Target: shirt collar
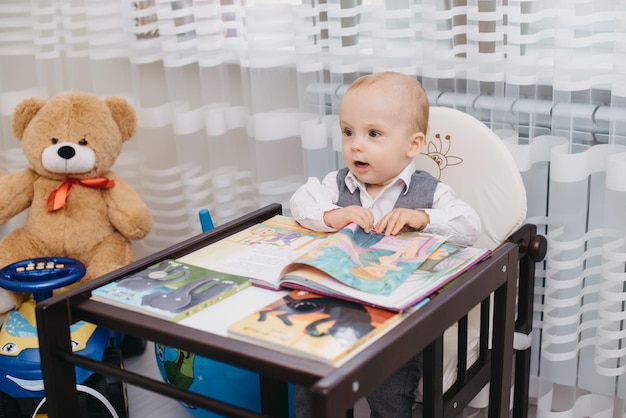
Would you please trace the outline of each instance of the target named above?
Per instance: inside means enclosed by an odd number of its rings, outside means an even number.
[[[386,188],[390,186],[399,182],[403,183],[403,194],[406,194],[413,174],[415,172],[415,168],[413,162],[411,162],[404,168],[402,172],[385,187]],[[345,178],[346,185],[351,193],[354,193],[357,188],[359,188],[362,190],[366,190],[365,185],[359,180],[354,175],[350,170]]]

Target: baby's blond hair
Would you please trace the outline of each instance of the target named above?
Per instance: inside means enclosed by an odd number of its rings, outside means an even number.
[[[426,134],[428,125],[429,111],[429,105],[427,95],[421,83],[414,78],[404,74],[395,72],[381,72],[360,77],[351,84],[346,91],[346,94],[351,91],[362,87],[366,87],[381,82],[389,83],[391,88],[398,94],[398,98],[404,96],[408,103],[413,104],[406,110],[410,112],[410,119],[416,132],[421,132]]]

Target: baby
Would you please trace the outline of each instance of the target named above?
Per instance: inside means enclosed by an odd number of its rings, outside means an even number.
[[[385,72],[361,77],[351,84],[343,97],[339,111],[339,121],[342,133],[342,153],[346,167],[327,174],[321,183],[317,178],[311,178],[295,192],[290,201],[291,214],[301,225],[316,231],[336,231],[354,222],[367,231],[394,236],[404,229],[415,230],[447,236],[450,243],[461,245],[472,245],[480,235],[480,220],[474,209],[456,197],[452,188],[424,171],[416,171],[412,160],[422,151],[428,124],[429,106],[425,91],[416,79],[399,73]],[[418,354],[366,397],[373,418],[411,418],[416,388],[422,372],[422,355]],[[307,388],[295,387],[295,411],[298,418],[311,417],[311,396]]]

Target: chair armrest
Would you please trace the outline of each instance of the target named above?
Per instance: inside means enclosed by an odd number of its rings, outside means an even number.
[[[536,226],[532,224],[524,224],[510,236],[506,241],[519,244],[520,258],[527,256],[531,259],[530,260],[536,263],[544,260],[547,252],[547,239],[542,235],[537,234]]]

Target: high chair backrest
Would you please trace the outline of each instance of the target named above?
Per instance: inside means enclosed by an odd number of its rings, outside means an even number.
[[[444,107],[431,107],[426,140],[421,153],[415,160],[416,169],[425,170],[453,188],[457,197],[471,205],[477,212],[481,220],[481,234],[474,246],[493,249],[505,242],[513,232],[517,231],[525,219],[527,210],[526,193],[521,175],[511,154],[497,134],[479,120],[461,111]],[[456,325],[446,331],[444,336],[443,363],[443,388],[445,392],[457,380],[457,370],[459,350],[458,329]],[[467,344],[467,364],[471,365],[477,358],[479,351],[478,340],[481,333],[480,309],[477,307],[469,313],[466,332]],[[485,389],[469,404],[476,407],[485,407],[488,402],[488,390]],[[419,385],[417,400],[421,398],[422,384]],[[489,314],[493,316],[493,305]]]
[[[527,209],[525,188],[519,171],[511,154],[497,134],[476,118],[458,110],[444,107],[431,107],[426,141],[421,153],[415,160],[416,167],[430,173],[452,187],[458,197],[472,206],[478,213],[481,219],[482,234],[474,246],[493,249],[506,240],[507,237],[521,225],[525,218]]]

